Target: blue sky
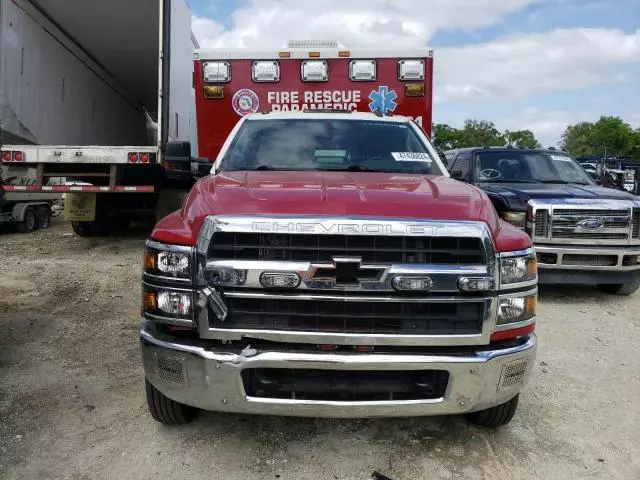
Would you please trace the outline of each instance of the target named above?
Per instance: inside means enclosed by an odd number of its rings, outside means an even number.
[[[348,46],[395,46],[402,48],[429,46],[435,50],[435,92],[434,121],[460,125],[466,117],[491,120],[501,129],[531,128],[545,145],[557,144],[566,125],[584,120],[593,121],[601,115],[619,115],[635,127],[640,127],[640,0],[414,0],[218,0],[188,0],[194,12],[194,30],[202,45],[257,48],[277,48],[291,38],[336,39]]]

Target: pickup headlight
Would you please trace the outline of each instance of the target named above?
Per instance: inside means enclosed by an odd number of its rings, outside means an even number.
[[[537,264],[535,251],[532,249],[523,251],[502,253],[500,256],[500,283],[502,287],[516,287],[522,284],[534,284],[537,280]]]
[[[535,316],[535,313],[537,301],[537,294],[523,296],[501,297],[499,301],[497,324],[500,325],[523,322],[528,320]]]
[[[155,242],[149,241],[145,252],[144,263],[144,273],[149,276],[158,277],[167,277],[167,279],[181,281],[190,281],[192,270],[192,251],[190,247],[174,246],[165,245]]]
[[[511,224],[516,227],[524,230],[526,225],[526,212],[504,212],[500,214],[500,215],[503,220]]]

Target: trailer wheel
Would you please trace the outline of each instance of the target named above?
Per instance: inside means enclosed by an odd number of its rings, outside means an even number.
[[[519,394],[509,401],[491,408],[471,413],[466,415],[467,421],[474,425],[485,427],[494,428],[506,425],[510,422],[514,415],[518,404]]]
[[[620,295],[624,296],[634,294],[640,287],[640,279],[636,279],[623,284],[599,284],[598,288],[605,293],[613,295]]]
[[[185,405],[170,399],[164,395],[152,385],[149,381],[145,379],[146,393],[147,401],[149,410],[153,418],[158,422],[169,425],[178,425],[190,423],[194,419],[197,414],[198,410],[193,407]]]
[[[35,210],[31,207],[25,208],[23,220],[19,223],[18,228],[21,233],[26,233],[34,231],[37,227],[36,215]]]
[[[72,222],[72,228],[77,235],[81,237],[96,237],[107,236],[110,230],[106,221],[101,219],[97,219],[93,221],[83,222]]]
[[[39,207],[36,211],[35,216],[36,214],[37,229],[45,229],[49,228],[51,215],[49,209],[45,207]]]

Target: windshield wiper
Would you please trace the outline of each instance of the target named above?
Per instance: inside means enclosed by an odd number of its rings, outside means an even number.
[[[480,182],[485,183],[543,183],[537,180],[528,179],[530,180],[514,179],[482,179],[484,180],[480,180]]]
[[[352,165],[342,168],[335,168],[317,169],[320,171],[325,171],[346,172],[375,172],[388,173],[391,171],[387,170],[374,169],[360,165]]]
[[[260,165],[248,170],[253,171],[274,171],[279,170],[274,167],[267,165]]]

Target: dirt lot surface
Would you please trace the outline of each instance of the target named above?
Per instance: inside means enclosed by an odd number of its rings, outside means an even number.
[[[118,239],[82,239],[73,235],[68,225],[58,221],[51,229],[28,235],[0,233],[0,478],[5,479],[251,479],[369,479],[375,470],[393,479],[640,479],[640,294],[622,298],[607,296],[589,288],[546,289],[541,292],[538,329],[540,344],[534,379],[521,398],[519,409],[512,423],[496,432],[470,427],[459,417],[364,420],[326,420],[203,414],[190,426],[171,428],[156,424],[147,413],[138,341],[141,255],[145,232]]]

